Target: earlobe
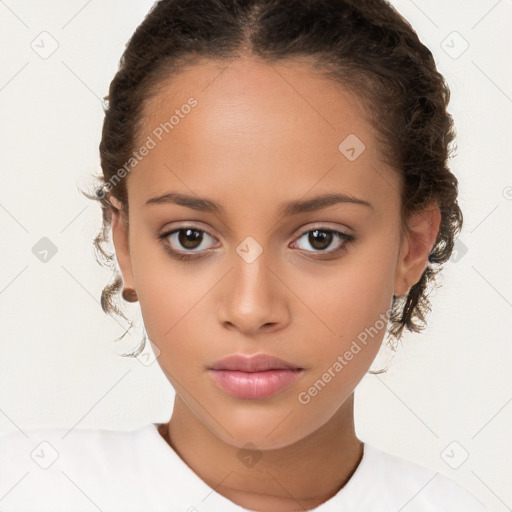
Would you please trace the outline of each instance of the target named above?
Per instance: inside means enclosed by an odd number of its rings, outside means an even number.
[[[428,264],[428,258],[437,238],[441,220],[441,214],[438,205],[432,205],[418,212],[412,213],[407,220],[407,232],[404,234],[401,246],[395,274],[395,296],[401,296],[407,295],[411,287],[420,280]]]

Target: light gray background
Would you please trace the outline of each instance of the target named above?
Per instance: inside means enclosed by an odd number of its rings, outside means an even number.
[[[126,430],[170,418],[174,392],[156,363],[149,365],[137,360],[118,356],[137,345],[143,328],[116,344],[110,341],[121,335],[127,325],[102,313],[98,299],[111,274],[96,264],[91,243],[100,226],[100,209],[78,193],[100,169],[98,151],[103,117],[102,101],[128,38],[153,3],[148,0],[87,0],[49,1],[0,0],[0,41],[2,49],[0,72],[1,143],[0,236],[0,432],[44,426],[84,427]],[[451,165],[460,182],[460,203],[466,217],[456,256],[446,265],[440,288],[431,296],[433,307],[427,330],[421,335],[406,335],[387,375],[365,377],[356,394],[356,418],[359,437],[385,450],[440,471],[466,486],[493,511],[511,510],[512,396],[511,360],[512,278],[510,268],[512,257],[512,186],[510,129],[512,105],[512,86],[510,61],[512,5],[510,0],[392,1],[432,51],[452,90],[451,110],[458,130],[458,153]],[[43,236],[49,238],[59,250],[44,264],[32,251]],[[44,59],[35,50],[51,49],[51,37],[59,43],[56,52]],[[128,305],[125,310],[140,320],[137,305]],[[389,360],[385,350],[373,367]]]

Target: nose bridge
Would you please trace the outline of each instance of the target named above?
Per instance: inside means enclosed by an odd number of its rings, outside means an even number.
[[[270,308],[273,297],[275,297],[276,290],[272,293],[273,284],[270,280],[275,279],[268,267],[268,256],[262,253],[255,259],[246,259],[244,255],[240,256],[238,253],[235,259],[231,280],[232,283],[230,292],[240,310],[248,313],[252,310],[261,313]],[[254,251],[251,247],[250,251]]]
[[[283,286],[271,270],[272,264],[269,260],[269,253],[254,240],[248,237],[237,247],[233,258],[231,271],[223,289],[221,305],[219,309],[219,320],[226,325],[234,326],[243,331],[252,332],[263,326],[269,327],[282,325],[286,320],[288,310]]]

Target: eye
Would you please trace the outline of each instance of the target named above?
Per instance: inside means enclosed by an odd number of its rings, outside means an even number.
[[[215,239],[205,231],[195,226],[180,226],[180,227],[157,236],[170,256],[179,260],[188,260],[202,257],[210,248],[207,242],[207,238]],[[311,253],[318,253],[318,255],[328,255],[337,253],[343,250],[348,243],[354,241],[354,236],[336,230],[320,227],[303,232],[294,244],[298,244],[299,248]],[[310,250],[302,245],[304,243],[314,249]],[[335,247],[329,249],[334,243]],[[304,238],[304,242],[299,242]]]
[[[206,238],[213,238],[205,231],[193,226],[183,226],[158,236],[167,251],[172,256],[182,260],[197,257],[192,253],[199,253],[204,252],[209,248],[207,242],[205,243]]]
[[[309,252],[316,252],[322,254],[329,254],[337,252],[345,247],[346,244],[353,241],[354,237],[343,232],[326,228],[317,228],[304,232],[297,240],[300,249],[306,250]],[[307,245],[313,248],[313,251],[308,249]],[[334,248],[328,249],[332,247],[333,243],[336,244]],[[304,238],[303,245],[299,243]]]

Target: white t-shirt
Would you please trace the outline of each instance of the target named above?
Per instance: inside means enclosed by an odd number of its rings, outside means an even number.
[[[195,474],[159,434],[156,424],[151,423],[133,431],[112,431],[100,429],[73,429],[67,436],[68,428],[41,428],[29,430],[25,434],[19,431],[10,432],[0,436],[0,512],[7,512],[197,512],[230,512],[246,510],[216,492]],[[323,512],[485,512],[485,507],[462,487],[439,473],[384,452],[364,442],[364,455],[352,477],[339,492],[314,510]]]

